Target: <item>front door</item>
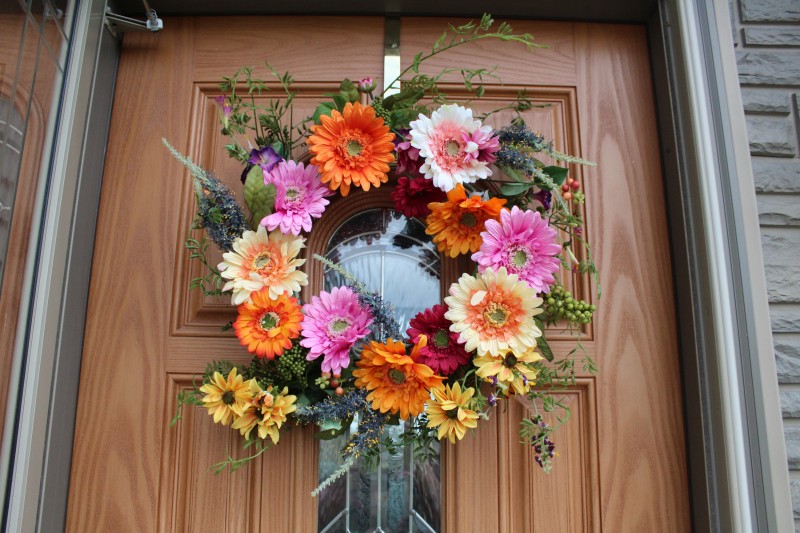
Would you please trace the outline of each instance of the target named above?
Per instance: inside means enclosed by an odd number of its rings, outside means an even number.
[[[297,110],[310,112],[322,94],[334,91],[342,78],[380,77],[383,69],[383,18],[249,17],[173,19],[159,35],[126,35],[119,68],[96,239],[70,488],[68,530],[75,532],[102,531],[317,531],[317,500],[309,497],[318,477],[318,444],[308,431],[285,432],[279,445],[239,472],[214,476],[207,467],[240,448],[237,436],[198,410],[187,411],[177,428],[168,428],[177,395],[212,358],[249,359],[231,333],[219,330],[231,318],[231,306],[187,289],[197,270],[183,247],[193,214],[191,180],[160,144],[162,136],[235,187],[240,169],[225,156],[214,104],[218,80],[241,66],[271,65],[294,75],[299,92]],[[597,169],[575,170],[587,193],[586,228],[601,274],[602,300],[581,275],[562,274],[575,293],[600,305],[593,325],[583,332],[582,345],[601,367],[597,377],[581,372],[574,386],[561,393],[573,416],[555,436],[560,455],[550,475],[542,473],[517,437],[518,421],[530,411],[523,402],[512,402],[455,447],[443,446],[441,529],[448,532],[541,531],[674,532],[690,530],[681,388],[666,215],[645,27],[638,26],[516,21],[515,30],[529,32],[549,47],[534,54],[489,42],[454,50],[433,66],[498,66],[504,85],[491,85],[476,109],[493,108],[524,88],[541,105],[527,113],[528,124],[554,139],[558,149],[597,161]],[[404,65],[438,38],[447,20],[403,18],[400,45]],[[563,352],[573,342],[556,338],[554,349]]]

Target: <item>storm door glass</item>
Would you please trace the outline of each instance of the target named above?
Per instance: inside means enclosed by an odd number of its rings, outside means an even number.
[[[422,223],[390,209],[372,209],[360,213],[349,219],[336,230],[327,246],[325,255],[353,274],[371,290],[378,291],[393,305],[395,316],[404,332],[413,315],[440,302],[440,261],[438,253]],[[373,532],[435,532],[440,530],[441,482],[439,454],[427,461],[416,461],[411,446],[390,451],[382,450],[380,465],[371,467],[358,460],[345,475],[320,494],[318,506],[318,532]],[[320,442],[319,481],[324,480],[342,465],[341,449],[349,436],[343,435],[335,439]],[[328,270],[324,278],[325,290],[346,284],[338,273]],[[397,435],[403,431],[403,425],[387,427],[388,432]],[[354,421],[350,431],[355,431],[358,423]]]

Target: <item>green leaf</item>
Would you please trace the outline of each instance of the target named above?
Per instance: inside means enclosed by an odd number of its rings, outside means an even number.
[[[341,420],[324,420],[320,426],[320,431],[314,434],[314,438],[322,440],[330,440],[342,434],[346,431],[350,424],[343,424]]]
[[[566,179],[568,172],[568,168],[564,167],[556,166],[548,166],[543,168],[542,167],[542,171],[548,174],[556,185],[561,186]]]
[[[315,124],[321,124],[320,116],[325,115],[330,116],[332,110],[336,108],[334,103],[329,102],[323,102],[317,106],[312,118]]]
[[[552,350],[544,336],[544,334],[536,339],[537,346],[539,349],[543,357],[549,362],[553,362],[554,356]],[[544,325],[540,319],[534,317],[534,320],[537,326],[540,330],[544,331]]]
[[[359,94],[356,85],[352,81],[348,79],[344,79],[340,84],[340,95],[347,101],[354,103],[359,101]]]
[[[502,195],[507,196],[515,196],[523,193],[530,189],[533,185],[533,183],[505,183],[500,187],[500,191]]]
[[[510,167],[504,166],[499,166],[500,169],[505,175],[518,182],[527,182],[520,174],[518,171]]]
[[[272,213],[276,195],[276,189],[274,185],[265,185],[264,180],[263,171],[260,166],[254,165],[247,175],[244,190],[244,194],[245,202],[251,214],[250,224],[252,229],[256,230],[261,220],[265,217]]]

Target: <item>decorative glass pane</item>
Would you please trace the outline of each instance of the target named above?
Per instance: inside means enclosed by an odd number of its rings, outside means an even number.
[[[396,318],[404,332],[415,313],[440,302],[440,262],[438,253],[422,223],[390,209],[372,209],[355,215],[337,229],[327,246],[326,256],[353,274],[371,290],[378,291],[393,305]],[[439,455],[426,462],[416,461],[411,447],[399,447],[395,450],[382,452],[380,466],[372,467],[358,460],[346,475],[320,493],[318,508],[318,531],[323,532],[417,532],[432,533],[440,530],[441,480]],[[320,442],[319,481],[324,480],[342,464],[341,449],[349,436],[343,435],[335,439]],[[325,272],[325,291],[345,283],[337,272],[329,270]],[[387,427],[389,433],[397,435],[403,431],[403,425]],[[356,431],[358,421],[354,421],[350,431]]]

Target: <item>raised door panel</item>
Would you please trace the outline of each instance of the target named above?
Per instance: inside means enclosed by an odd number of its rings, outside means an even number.
[[[168,428],[176,406],[175,393],[190,386],[193,376],[202,373],[209,359],[248,360],[235,337],[219,328],[234,316],[231,306],[187,290],[196,271],[183,246],[190,229],[194,206],[190,175],[161,146],[162,136],[206,168],[210,168],[241,197],[240,169],[225,156],[213,101],[217,82],[243,65],[256,67],[256,74],[269,81],[270,75],[263,62],[268,56],[276,70],[291,71],[297,81],[299,111],[311,112],[314,100],[337,87],[342,76],[356,79],[381,72],[383,19],[355,18],[272,18],[207,18],[166,20],[167,30],[157,35],[126,34],[120,64],[100,208],[83,362],[68,516],[69,531],[311,531],[316,519],[310,492],[316,484],[316,441],[301,428],[281,433],[281,444],[235,474],[214,476],[208,468],[228,454],[241,455],[241,442],[230,429],[217,426],[201,410],[185,409],[179,425]]]
[[[645,27],[637,26],[514,21],[515,30],[528,32],[550,47],[531,54],[523,48],[486,40],[473,47],[454,48],[437,56],[421,69],[430,74],[446,67],[496,67],[504,85],[487,83],[486,95],[526,89],[535,102],[550,105],[524,113],[529,126],[553,137],[557,149],[596,161],[597,168],[571,168],[587,195],[584,233],[594,245],[595,260],[601,273],[602,300],[596,290],[589,292],[588,278],[562,271],[562,281],[578,295],[600,306],[592,326],[583,330],[582,346],[597,362],[601,371],[596,377],[582,371],[579,356],[577,384],[559,393],[571,406],[573,418],[553,436],[559,456],[550,475],[543,473],[518,438],[519,419],[531,415],[531,406],[517,401],[457,446],[445,446],[445,520],[449,531],[475,530],[475,524],[505,532],[530,531],[688,531],[690,526],[677,335],[662,178]],[[442,33],[439,20],[403,18],[401,49],[404,66],[410,63],[416,51],[426,49]],[[557,354],[564,355],[575,343],[556,328],[547,332]],[[458,73],[446,78],[455,92],[459,84]],[[497,107],[482,101],[475,106],[482,111]]]

